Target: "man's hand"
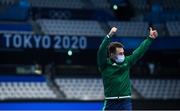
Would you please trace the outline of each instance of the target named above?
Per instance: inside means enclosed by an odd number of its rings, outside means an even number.
[[[155,39],[158,35],[157,30],[153,30],[151,26],[150,28],[150,32],[149,35],[150,33],[149,37],[153,39]]]
[[[110,32],[108,34],[111,38],[117,30],[117,29],[118,28],[114,27],[112,28],[111,28]]]

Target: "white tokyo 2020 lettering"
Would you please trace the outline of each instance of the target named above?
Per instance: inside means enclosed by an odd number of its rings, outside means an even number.
[[[5,34],[3,35],[4,43],[4,47],[7,48],[34,48],[38,49],[40,48],[47,49],[51,48],[58,49],[86,49],[87,47],[87,38],[83,36],[79,37],[75,36],[55,36],[43,35],[45,36],[39,35],[29,35],[23,34],[25,35],[19,34]]]

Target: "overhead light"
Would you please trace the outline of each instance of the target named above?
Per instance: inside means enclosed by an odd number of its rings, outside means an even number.
[[[115,3],[115,5],[113,5],[113,9],[116,10],[118,9],[118,7]]]
[[[68,50],[68,56],[72,56],[72,50]]]

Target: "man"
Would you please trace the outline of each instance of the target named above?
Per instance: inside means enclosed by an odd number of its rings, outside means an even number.
[[[104,105],[104,110],[132,110],[131,97],[131,86],[130,82],[129,73],[131,67],[138,59],[142,57],[149,47],[154,39],[158,36],[157,30],[153,30],[150,26],[150,31],[149,35],[132,54],[133,55],[125,56],[124,53],[124,49],[122,44],[118,42],[111,42],[111,39],[114,34],[117,30],[117,28],[113,27],[106,37],[105,37],[100,46],[98,52],[97,59],[98,67],[102,75],[104,87],[105,100]],[[108,55],[107,52],[107,48],[108,50]]]

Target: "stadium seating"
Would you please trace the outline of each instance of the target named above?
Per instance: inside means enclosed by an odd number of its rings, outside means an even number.
[[[164,79],[165,80],[157,79],[133,79],[132,83],[134,87],[144,98],[149,99],[176,99],[180,98],[180,80],[172,79],[166,79],[168,80]]]
[[[167,10],[178,9],[179,9],[180,5],[180,1],[178,0],[163,0],[162,3],[163,8]]]
[[[0,82],[0,93],[1,91],[0,99],[24,99],[22,98],[27,99],[33,99],[44,98],[42,99],[51,98],[56,98],[56,96],[50,88],[48,87],[46,82]]]
[[[64,91],[68,99],[80,99],[85,100],[83,99],[94,100],[98,99],[100,100],[104,98],[103,93],[103,87],[102,80],[100,79],[86,79],[78,78],[80,79],[74,78],[61,78],[55,80],[61,90]],[[133,86],[142,97],[148,99],[158,98],[159,99],[175,99],[180,98],[180,80],[176,80],[152,79],[132,79],[132,81],[131,81]]]
[[[99,8],[110,8],[110,5],[107,0],[92,0],[88,1],[76,0],[59,0],[61,1],[57,0],[42,0],[44,1],[40,0],[29,0],[29,1],[32,5],[32,7],[42,7],[51,8],[51,7],[55,8],[53,7],[60,8],[76,9],[89,8],[87,7],[92,8],[92,7]],[[85,7],[88,5],[94,5],[92,6]]]
[[[90,0],[95,8],[104,8],[105,9],[110,8],[110,5],[107,0]]]
[[[129,0],[131,4],[132,4],[134,8],[141,10],[144,10],[146,7],[147,1],[145,0]]]
[[[56,8],[61,8],[76,9],[80,9],[84,7],[84,6],[81,0],[29,0],[29,1],[32,6],[32,7],[36,7],[49,8],[53,8],[51,7]]]
[[[80,78],[60,78],[55,80],[61,90],[64,91],[67,97],[67,99],[73,99],[90,100],[102,100],[104,97],[103,91],[103,87],[102,80],[101,79],[97,79],[83,78],[84,79]]]
[[[180,21],[174,21],[172,22],[167,22],[166,25],[168,32],[170,36],[180,36]]]
[[[1,100],[14,99],[58,99],[57,95],[54,93],[52,89],[48,86],[46,81],[28,81],[24,80],[26,81],[0,81],[0,93],[1,91],[0,98]],[[55,82],[58,86],[60,90],[64,92],[67,98],[65,99],[70,99],[70,100],[74,99],[79,100],[103,100],[104,98],[104,94],[103,83],[101,78],[57,78],[56,77]],[[155,98],[160,99],[176,99],[180,98],[180,80],[178,79],[133,79],[131,80],[133,88],[144,98],[147,99],[151,99]]]
[[[0,4],[5,5],[12,5],[16,2],[18,1],[16,0],[1,0],[0,3]]]
[[[71,35],[88,36],[104,36],[105,34],[105,33],[101,28],[98,22],[96,21],[89,21],[73,20],[51,20],[43,19],[39,19],[38,21],[37,19],[37,24],[38,22],[42,29],[42,31],[46,34],[50,34],[54,35],[56,34],[67,35]]]
[[[179,9],[180,5],[180,1],[178,0],[151,0],[151,4],[159,4],[164,8],[162,9],[168,10]],[[129,0],[130,2],[135,8],[143,10],[145,9],[148,3],[148,0]]]
[[[111,21],[107,23],[110,25],[108,26],[112,27],[114,26],[118,28],[119,29],[116,34],[117,36],[130,37],[143,37],[147,36],[148,32],[148,23],[144,22],[121,22],[115,21]]]
[[[50,99],[57,98],[56,94],[53,91],[48,85],[44,76],[29,75],[15,76],[10,76],[6,75],[8,76],[0,76],[0,100],[18,99]]]

